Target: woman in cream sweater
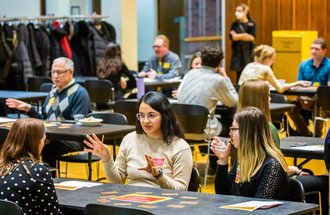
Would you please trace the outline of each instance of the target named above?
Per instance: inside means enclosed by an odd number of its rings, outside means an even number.
[[[84,141],[85,144],[91,148],[85,151],[91,152],[102,159],[107,179],[114,183],[125,183],[127,178],[127,184],[132,185],[181,190],[187,190],[190,179],[193,163],[191,150],[189,145],[184,139],[183,132],[170,103],[165,95],[155,92],[149,92],[142,97],[138,104],[138,109],[136,125],[136,131],[132,132],[125,136],[121,144],[118,156],[115,161],[108,150],[107,145],[103,144],[95,134],[87,137],[89,141]]]

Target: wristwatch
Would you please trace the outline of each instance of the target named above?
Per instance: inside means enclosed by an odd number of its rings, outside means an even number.
[[[163,169],[160,167],[158,167],[159,174],[157,176],[153,176],[157,179],[159,179],[163,174]]]

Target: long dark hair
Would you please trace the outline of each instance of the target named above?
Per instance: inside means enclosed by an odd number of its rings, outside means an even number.
[[[32,118],[25,118],[23,119],[19,119],[14,122],[9,132],[5,141],[0,149],[0,176],[8,174],[13,169],[15,164],[25,159],[29,159],[33,161],[33,163],[40,161],[40,153],[39,149],[41,140],[44,136],[45,130],[44,124],[40,120]]]
[[[143,101],[145,103],[147,104],[152,108],[158,112],[161,113],[162,122],[161,123],[161,128],[163,137],[163,141],[169,144],[172,142],[174,137],[184,138],[184,133],[182,128],[178,120],[177,119],[172,106],[166,96],[160,93],[152,91],[146,94],[139,100],[138,105],[138,109]],[[136,133],[139,134],[143,134],[144,132],[140,122],[136,120]]]
[[[121,50],[120,45],[116,43],[110,42],[106,48],[104,54],[103,58],[100,61],[97,67],[97,76],[103,79],[108,77],[112,74],[116,74],[121,68],[123,63],[121,55]]]

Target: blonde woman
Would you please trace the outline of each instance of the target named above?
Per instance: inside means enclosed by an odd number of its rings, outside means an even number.
[[[254,57],[254,62],[247,64],[242,73],[238,83],[240,86],[245,81],[249,79],[257,79],[267,81],[274,87],[277,92],[282,93],[292,87],[299,86],[306,87],[310,85],[310,82],[302,80],[291,83],[282,83],[275,77],[274,73],[271,68],[271,66],[275,61],[276,55],[275,50],[273,47],[266,45],[260,45],[255,48],[253,53]]]
[[[218,158],[218,165],[215,180],[215,190],[217,194],[226,194],[251,197],[275,199],[288,199],[288,187],[289,179],[287,175],[287,165],[281,151],[275,145],[271,137],[269,129],[269,123],[265,115],[258,109],[254,107],[248,107],[240,111],[235,114],[230,134],[230,144],[226,145],[218,137],[214,137],[211,148]],[[238,160],[233,166],[230,172],[228,172],[228,161],[231,145],[238,149]]]
[[[237,112],[246,107],[251,106],[259,108],[265,115],[269,123],[269,127],[272,138],[277,148],[280,149],[280,139],[276,127],[272,123],[270,110],[269,106],[270,96],[268,84],[264,81],[260,80],[252,79],[244,82],[240,88],[239,93],[239,98]],[[289,176],[294,175],[308,175],[308,173],[303,171],[295,166],[288,166],[288,172],[287,172]]]

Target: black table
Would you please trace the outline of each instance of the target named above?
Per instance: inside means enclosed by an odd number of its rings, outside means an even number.
[[[181,85],[182,80],[178,79],[174,79],[176,80],[165,80],[159,81],[161,80],[145,81],[144,84],[146,89],[153,88],[161,87],[164,88],[175,87],[179,87],[180,83]]]
[[[293,157],[294,159],[294,165],[300,167],[301,169],[301,167],[312,159],[324,160],[324,139],[320,138],[308,137],[296,136],[292,136],[290,137],[280,139],[280,147],[283,154],[287,157]],[[308,150],[303,150],[296,147],[299,146],[303,146],[301,145],[311,146],[315,145],[319,145],[323,146],[321,150],[314,151]],[[299,164],[297,164],[297,158],[304,158],[306,159]]]
[[[42,102],[47,97],[48,93],[46,92],[41,92],[23,91],[16,91],[4,90],[0,90],[0,102],[4,109],[7,109],[7,107],[5,103],[5,100],[8,98],[12,98],[20,100],[27,102],[35,102],[37,103],[37,107],[39,110],[39,102]],[[15,110],[17,113],[17,117],[20,118],[20,111],[16,109]],[[2,115],[6,115],[6,113],[1,113]]]
[[[286,95],[301,96],[307,96],[312,97],[316,95],[317,88],[313,87],[314,88],[292,88],[282,93],[282,95]],[[278,93],[275,89],[271,89],[271,93]]]
[[[295,107],[295,105],[294,104],[280,103],[270,103],[270,111],[272,115],[275,114],[280,114],[285,112],[289,112],[293,110]],[[222,105],[217,105],[216,108],[216,114],[224,115],[233,114],[231,115],[235,114],[236,110],[236,106],[235,108],[230,108],[226,106]]]
[[[105,183],[103,185],[87,188],[83,188],[72,191],[57,189],[56,190],[60,206],[63,211],[68,210],[73,214],[82,214],[87,204],[92,203],[116,206],[115,203],[129,203],[126,201],[121,201],[112,199],[108,202],[101,202],[97,201],[102,196],[112,195],[119,196],[140,192],[152,192],[146,195],[169,197],[173,199],[151,204],[157,207],[155,208],[139,208],[141,209],[149,211],[154,214],[178,214],[182,215],[201,214],[251,214],[251,212],[218,208],[221,206],[254,200],[264,200],[262,199],[223,195],[209,194],[194,192],[169,190],[126,185]],[[295,202],[283,201],[285,204],[266,210],[257,210],[252,213],[254,214],[301,214],[313,212],[317,209],[319,205]],[[122,205],[116,207],[137,208],[144,203],[131,202],[131,205]],[[176,208],[166,207],[171,204],[184,205],[186,206],[183,208]],[[119,192],[115,194],[101,194],[101,192],[110,192],[113,191]],[[197,202],[197,204],[183,204],[182,201]],[[184,199],[183,196],[188,197],[197,197],[197,199]],[[58,182],[63,181],[63,179],[54,179],[55,183]],[[177,193],[177,195],[168,195],[172,193]]]
[[[0,90],[0,100],[4,100],[8,98],[12,98],[22,100],[28,102],[32,102],[44,100],[47,97],[48,93],[46,92],[41,92],[23,91],[16,91],[4,90]]]

